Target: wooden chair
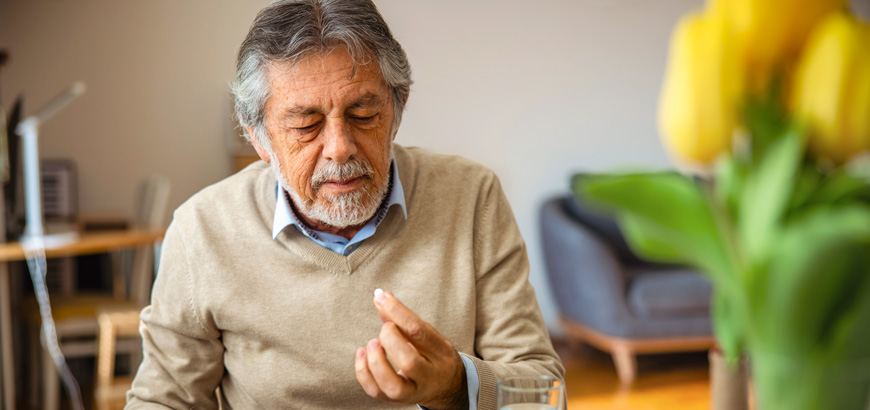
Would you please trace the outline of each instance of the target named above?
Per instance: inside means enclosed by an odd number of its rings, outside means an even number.
[[[95,408],[99,410],[122,409],[126,403],[126,393],[132,384],[133,374],[120,377],[114,375],[116,348],[119,338],[128,338],[133,337],[138,343],[139,309],[136,310],[101,310],[98,315],[99,330],[96,381],[94,397]]]
[[[125,276],[121,268],[121,257],[119,253],[113,254],[113,294],[78,294],[51,298],[52,311],[61,350],[67,358],[97,356],[99,326],[97,314],[101,310],[124,311],[138,311],[148,303],[155,270],[155,247],[145,246],[134,250],[129,275]],[[47,410],[57,410],[59,406],[59,377],[53,362],[46,349],[39,349],[40,345],[44,346],[44,336],[41,331],[41,321],[36,304],[32,302],[24,307],[28,311],[27,318],[31,326],[31,361],[34,365],[41,362],[43,408]],[[137,228],[156,228],[162,226],[166,211],[170,189],[168,180],[159,176],[151,176],[141,184],[132,225]],[[124,340],[113,345],[117,352],[131,353],[131,367],[136,367],[141,360],[141,342],[134,340]],[[39,373],[32,371],[31,405],[35,407],[39,399]]]

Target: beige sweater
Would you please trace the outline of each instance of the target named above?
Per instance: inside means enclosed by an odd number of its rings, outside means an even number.
[[[495,410],[495,379],[518,374],[563,376],[564,370],[552,347],[529,280],[526,248],[498,180],[491,171],[459,157],[438,155],[396,145],[394,149],[407,204],[407,221],[398,207],[392,207],[375,234],[347,257],[321,247],[291,227],[273,241],[271,234],[275,205],[275,179],[269,167],[261,161],[195,195],[176,210],[165,240],[151,305],[141,312],[145,356],[128,397],[128,408],[217,409],[216,387],[220,387],[222,407],[238,409],[377,409],[398,407],[368,397],[354,377],[354,351],[378,335],[381,323],[371,299],[374,288],[389,290],[451,341],[460,352],[474,359],[480,381],[479,410]]]

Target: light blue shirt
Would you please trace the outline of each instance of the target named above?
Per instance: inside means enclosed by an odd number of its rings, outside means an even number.
[[[400,180],[396,162],[394,158],[390,165],[391,171],[386,201],[381,205],[373,218],[349,240],[341,236],[315,230],[304,224],[291,207],[289,197],[276,182],[276,194],[277,200],[273,222],[273,239],[277,238],[288,226],[293,226],[314,242],[334,252],[347,256],[359,247],[364,240],[374,235],[378,226],[386,216],[389,209],[393,206],[399,206],[407,220],[407,212],[403,188]],[[466,372],[469,402],[469,410],[476,410],[479,391],[479,380],[474,362],[463,354],[460,354]],[[426,407],[418,406],[423,409]]]
[[[332,251],[346,256],[353,252],[363,241],[374,234],[378,225],[382,222],[390,208],[395,205],[400,207],[406,220],[407,214],[403,188],[399,179],[395,160],[392,160],[390,167],[391,171],[391,177],[388,184],[387,200],[381,205],[373,218],[349,240],[341,236],[315,230],[304,224],[290,205],[289,197],[276,182],[276,191],[277,201],[273,223],[273,239],[277,238],[280,233],[289,226],[293,226],[314,242]]]

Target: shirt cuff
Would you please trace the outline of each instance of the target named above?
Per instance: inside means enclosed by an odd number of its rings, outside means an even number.
[[[479,379],[476,367],[474,363],[471,359],[460,353],[460,356],[462,360],[466,374],[468,392],[469,410],[477,410],[477,406],[479,390]],[[422,405],[417,405],[419,409],[424,410],[430,410]]]

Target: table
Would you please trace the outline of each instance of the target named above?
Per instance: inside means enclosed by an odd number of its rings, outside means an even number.
[[[3,384],[0,394],[2,407],[8,410],[15,409],[15,394],[12,337],[11,303],[9,273],[7,262],[26,260],[26,254],[20,243],[10,242],[0,245],[0,339],[0,357],[2,357],[2,367],[0,367],[0,378]],[[93,232],[83,233],[73,241],[60,246],[46,248],[45,252],[46,258],[73,256],[108,252],[145,245],[152,244],[162,239],[165,232],[163,229],[132,229],[128,230]]]

